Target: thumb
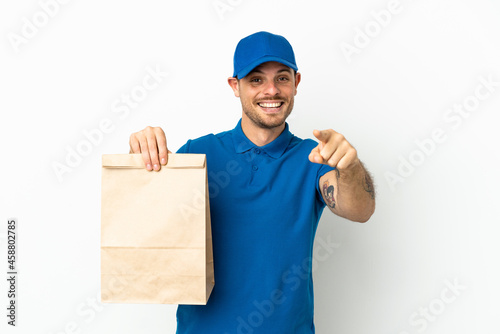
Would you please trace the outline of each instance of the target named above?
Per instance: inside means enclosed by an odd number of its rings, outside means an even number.
[[[320,149],[319,145],[313,149],[312,150],[309,155],[309,160],[314,163],[323,164],[324,162],[324,160],[320,153]],[[320,144],[321,146],[321,143]]]

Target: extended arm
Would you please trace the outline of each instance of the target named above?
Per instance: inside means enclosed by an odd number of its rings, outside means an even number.
[[[371,216],[375,209],[375,192],[371,176],[357,156],[357,152],[351,144],[345,139],[343,135],[332,130],[319,131],[315,130],[314,134],[320,141],[319,145],[311,151],[309,157],[310,161],[317,163],[326,164],[337,169],[327,173],[320,178],[319,185],[324,201],[332,212],[347,219],[358,222],[366,222]]]

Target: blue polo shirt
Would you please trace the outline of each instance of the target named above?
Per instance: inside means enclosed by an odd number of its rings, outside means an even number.
[[[280,136],[267,145],[259,147],[252,143],[243,133],[240,120],[233,130],[188,141],[177,153],[206,153],[209,188],[213,244],[215,285],[207,305],[179,305],[177,312],[177,334],[314,334],[313,309],[312,253],[314,237],[321,214],[325,206],[319,187],[320,176],[334,169],[328,166],[309,162],[308,154],[318,144],[310,139],[302,140],[291,133],[287,124]]]

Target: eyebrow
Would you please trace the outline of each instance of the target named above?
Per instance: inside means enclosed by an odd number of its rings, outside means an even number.
[[[264,74],[265,73],[260,70],[260,69],[257,68],[253,70],[247,75],[250,75],[256,73]],[[291,68],[282,68],[282,69],[277,72],[277,73],[286,72],[290,73]]]

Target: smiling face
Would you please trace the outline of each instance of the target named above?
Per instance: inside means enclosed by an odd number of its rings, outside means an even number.
[[[256,127],[267,129],[272,129],[283,126],[286,119],[293,109],[294,101],[294,97],[297,92],[297,87],[300,81],[300,73],[296,73],[290,68],[278,62],[265,62],[254,69],[248,75],[238,81],[236,78],[229,78],[229,83],[233,89],[235,96],[239,97],[241,101],[243,112],[243,117],[247,117]]]

